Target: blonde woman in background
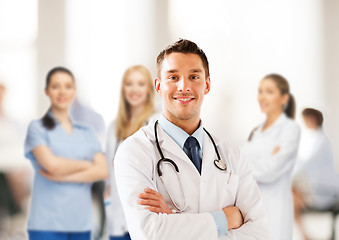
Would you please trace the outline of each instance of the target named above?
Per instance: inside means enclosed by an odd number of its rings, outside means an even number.
[[[117,117],[110,125],[108,130],[106,150],[106,156],[108,161],[110,173],[110,179],[108,188],[110,193],[108,199],[110,200],[106,202],[106,213],[110,240],[122,239],[130,239],[128,232],[124,214],[118,194],[115,181],[113,160],[116,150],[121,142],[134,133],[147,123],[151,117],[155,113],[154,102],[154,94],[152,78],[148,69],[141,65],[136,65],[127,69],[124,74],[121,90],[119,107]]]
[[[291,188],[291,177],[297,156],[300,134],[300,128],[294,120],[295,114],[295,101],[289,90],[289,84],[285,78],[277,74],[269,74],[260,83],[258,95],[258,101],[262,112],[266,115],[266,119],[263,123],[253,130],[246,145],[243,147],[244,158],[247,159],[252,167],[253,175],[257,182],[262,194],[264,203],[268,216],[271,238],[273,240],[282,239],[280,240],[292,239],[293,213],[293,202]]]

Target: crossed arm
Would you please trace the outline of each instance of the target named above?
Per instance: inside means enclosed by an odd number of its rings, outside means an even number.
[[[65,158],[54,155],[51,151],[47,146],[41,145],[33,149],[33,153],[37,160],[40,166],[42,166],[43,170],[39,170],[40,174],[52,181],[65,182],[91,182],[107,178],[108,174],[107,164],[105,158],[105,156],[101,153],[96,153],[93,159],[93,162],[89,162],[84,160],[77,160]]]
[[[128,225],[129,231],[133,239],[143,240],[150,239],[218,239],[216,223],[213,217],[209,212],[177,214],[173,214],[160,194],[155,191],[157,188],[152,177],[153,173],[152,162],[156,161],[148,153],[154,151],[154,146],[147,144],[140,145],[140,149],[135,149],[135,145],[132,145],[134,139],[130,139],[121,144],[115,157],[115,162],[114,169],[116,176],[117,187]],[[221,237],[221,239],[269,239],[265,212],[261,200],[259,190],[250,172],[249,166],[238,156],[240,163],[239,173],[241,173],[240,178],[235,206],[222,209],[227,219],[229,230],[226,236]]]
[[[139,203],[141,205],[147,206],[146,209],[150,211],[158,214],[161,213],[172,214],[172,212],[165,201],[162,195],[156,191],[152,189],[148,188],[146,188],[144,193],[141,193],[137,196],[140,198]],[[230,206],[222,209],[226,217],[228,224],[228,229],[236,229],[242,226],[244,222],[243,221],[243,217],[240,210],[235,206]]]

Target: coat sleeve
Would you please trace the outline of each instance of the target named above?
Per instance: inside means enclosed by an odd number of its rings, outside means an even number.
[[[235,206],[239,208],[242,214],[244,219],[244,223],[241,227],[237,229],[229,230],[226,239],[257,240],[265,240],[270,239],[269,234],[269,229],[268,225],[266,212],[264,208],[262,198],[259,189],[255,180],[252,175],[248,162],[243,159],[242,153],[238,149],[235,153],[235,159],[237,159],[237,171],[239,174],[239,180],[237,193],[236,198]]]
[[[160,214],[152,213],[143,206],[138,204],[138,194],[144,192],[144,188],[151,188],[157,191],[154,176],[155,150],[151,142],[144,136],[140,136],[144,134],[140,130],[136,134],[124,141],[119,147],[115,157],[115,172],[118,191],[123,207],[125,214],[129,231],[132,239],[141,240],[183,239],[208,240],[218,239],[216,225],[213,217],[210,213],[188,214]]]
[[[283,130],[282,134],[277,144],[280,148],[279,152],[275,154],[268,153],[263,159],[251,159],[251,164],[254,178],[256,179],[258,183],[269,183],[275,181],[285,174],[292,173],[293,169],[296,159],[299,143],[300,135],[300,129],[298,125],[294,122],[285,126]]]

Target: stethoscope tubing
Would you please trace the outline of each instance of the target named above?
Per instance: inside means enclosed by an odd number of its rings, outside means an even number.
[[[177,177],[179,181],[180,189],[181,193],[184,194],[183,189],[181,182],[179,169],[176,163],[172,160],[168,158],[165,158],[160,146],[158,138],[158,134],[157,129],[158,120],[157,119],[154,125],[154,129],[156,144],[159,153],[161,158],[157,163],[157,172],[161,181],[163,184],[168,195],[176,210],[172,210],[178,213],[186,211],[190,209],[190,207],[186,205],[186,201],[184,197],[184,207],[181,209],[176,203],[169,192],[164,181],[162,176],[163,174],[161,170],[161,164],[166,162],[168,163],[175,169]],[[210,133],[204,128],[203,129],[209,137],[211,140],[214,147],[214,149],[218,159],[214,161],[215,166],[219,169],[225,171],[226,171],[227,167],[227,165],[223,163],[221,159],[216,145]]]

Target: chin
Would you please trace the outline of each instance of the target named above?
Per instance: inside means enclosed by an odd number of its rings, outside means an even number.
[[[188,120],[194,117],[195,115],[193,111],[191,111],[187,113],[187,111],[186,111],[182,113],[180,112],[178,112],[171,115],[175,116],[177,119],[184,120]]]
[[[54,109],[55,108],[59,110],[68,110],[70,106],[70,103],[66,103],[68,104],[62,104],[54,105]]]
[[[132,107],[137,107],[144,104],[144,101],[136,101],[138,102],[134,101],[133,102],[129,102],[129,105]]]

